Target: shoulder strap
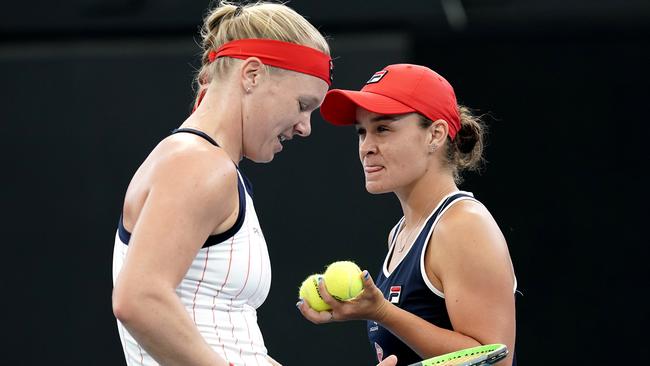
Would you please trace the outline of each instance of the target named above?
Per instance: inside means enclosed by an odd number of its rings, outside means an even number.
[[[201,137],[205,139],[213,145],[219,147],[218,143],[208,135],[205,132],[191,128],[177,128],[179,129],[174,129],[171,133],[171,134],[180,133],[189,133],[194,134]]]

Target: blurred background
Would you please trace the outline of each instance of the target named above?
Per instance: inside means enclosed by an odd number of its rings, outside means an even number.
[[[491,116],[484,173],[468,175],[462,188],[473,192],[492,212],[508,240],[522,295],[517,296],[517,352],[520,365],[549,365],[538,352],[551,352],[554,365],[609,364],[611,346],[617,361],[634,363],[647,359],[648,290],[648,175],[650,51],[650,0],[546,0],[318,1],[296,0],[288,3],[330,37],[335,64],[335,87],[359,89],[374,72],[391,63],[407,62],[427,65],[445,76],[455,87],[459,102]],[[187,117],[193,100],[192,79],[199,62],[198,30],[209,1],[155,0],[79,0],[60,2],[37,0],[28,2],[4,1],[0,11],[0,121],[4,135],[1,146],[3,214],[2,349],[2,365],[124,365],[124,360],[111,308],[111,259],[114,236],[124,194],[132,174],[153,147]],[[374,352],[367,341],[364,322],[315,326],[304,320],[294,306],[300,281],[336,259],[352,259],[376,275],[385,254],[387,232],[402,214],[393,195],[371,195],[365,192],[353,129],[329,126],[314,112],[311,137],[290,142],[271,164],[259,165],[244,161],[241,168],[253,182],[257,209],[274,265],[271,293],[258,315],[270,354],[286,365],[374,365]]]

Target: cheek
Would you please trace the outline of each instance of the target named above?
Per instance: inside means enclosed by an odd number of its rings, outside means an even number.
[[[278,98],[275,100],[271,100],[266,109],[262,117],[265,118],[271,128],[275,129],[279,128],[283,130],[286,129],[292,119],[297,118],[297,107],[292,103],[282,98]]]
[[[247,126],[248,130],[246,132],[247,134],[254,135],[258,141],[268,140],[276,136],[282,120],[282,114],[278,112],[277,108],[274,108],[273,105],[269,105],[262,108],[257,109],[255,117],[251,119],[250,123]]]
[[[426,158],[422,156],[422,153],[414,148],[403,148],[391,152],[389,160],[390,167],[392,171],[391,178],[397,183],[407,183],[423,173],[426,169],[427,165],[426,162]]]

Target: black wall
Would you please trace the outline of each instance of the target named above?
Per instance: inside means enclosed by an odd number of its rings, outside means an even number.
[[[546,365],[539,353],[556,347],[554,364],[570,365],[603,359],[604,347],[613,346],[628,361],[641,361],[649,310],[645,298],[648,250],[644,229],[648,216],[648,126],[650,11],[645,1],[601,2],[589,7],[580,2],[464,1],[466,22],[451,23],[441,4],[422,1],[358,3],[300,1],[292,4],[331,37],[336,64],[335,87],[359,88],[372,73],[389,63],[406,62],[425,64],[442,73],[454,86],[460,102],[491,115],[485,172],[468,176],[462,188],[472,191],[490,209],[507,237],[519,281],[517,353],[521,365]],[[0,16],[0,122],[5,133],[2,143],[4,280],[1,286],[3,323],[1,364],[108,365],[124,364],[110,303],[112,245],[124,192],[133,172],[156,143],[187,116],[192,99],[191,83],[197,60],[196,31],[208,3],[150,2],[143,1],[75,2],[59,6],[8,4]],[[294,306],[300,281],[333,260],[352,259],[376,274],[385,253],[387,231],[401,217],[397,200],[390,195],[372,196],[365,192],[353,130],[330,126],[314,113],[311,137],[292,141],[270,165],[241,164],[254,185],[256,205],[269,247],[274,277],[270,296],[259,310],[259,321],[271,354],[286,365],[374,365],[363,322],[315,326],[304,320]]]

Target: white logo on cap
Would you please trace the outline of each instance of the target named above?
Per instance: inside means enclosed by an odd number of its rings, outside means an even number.
[[[376,83],[380,81],[387,73],[389,71],[383,70],[375,73],[366,83],[367,84]]]

